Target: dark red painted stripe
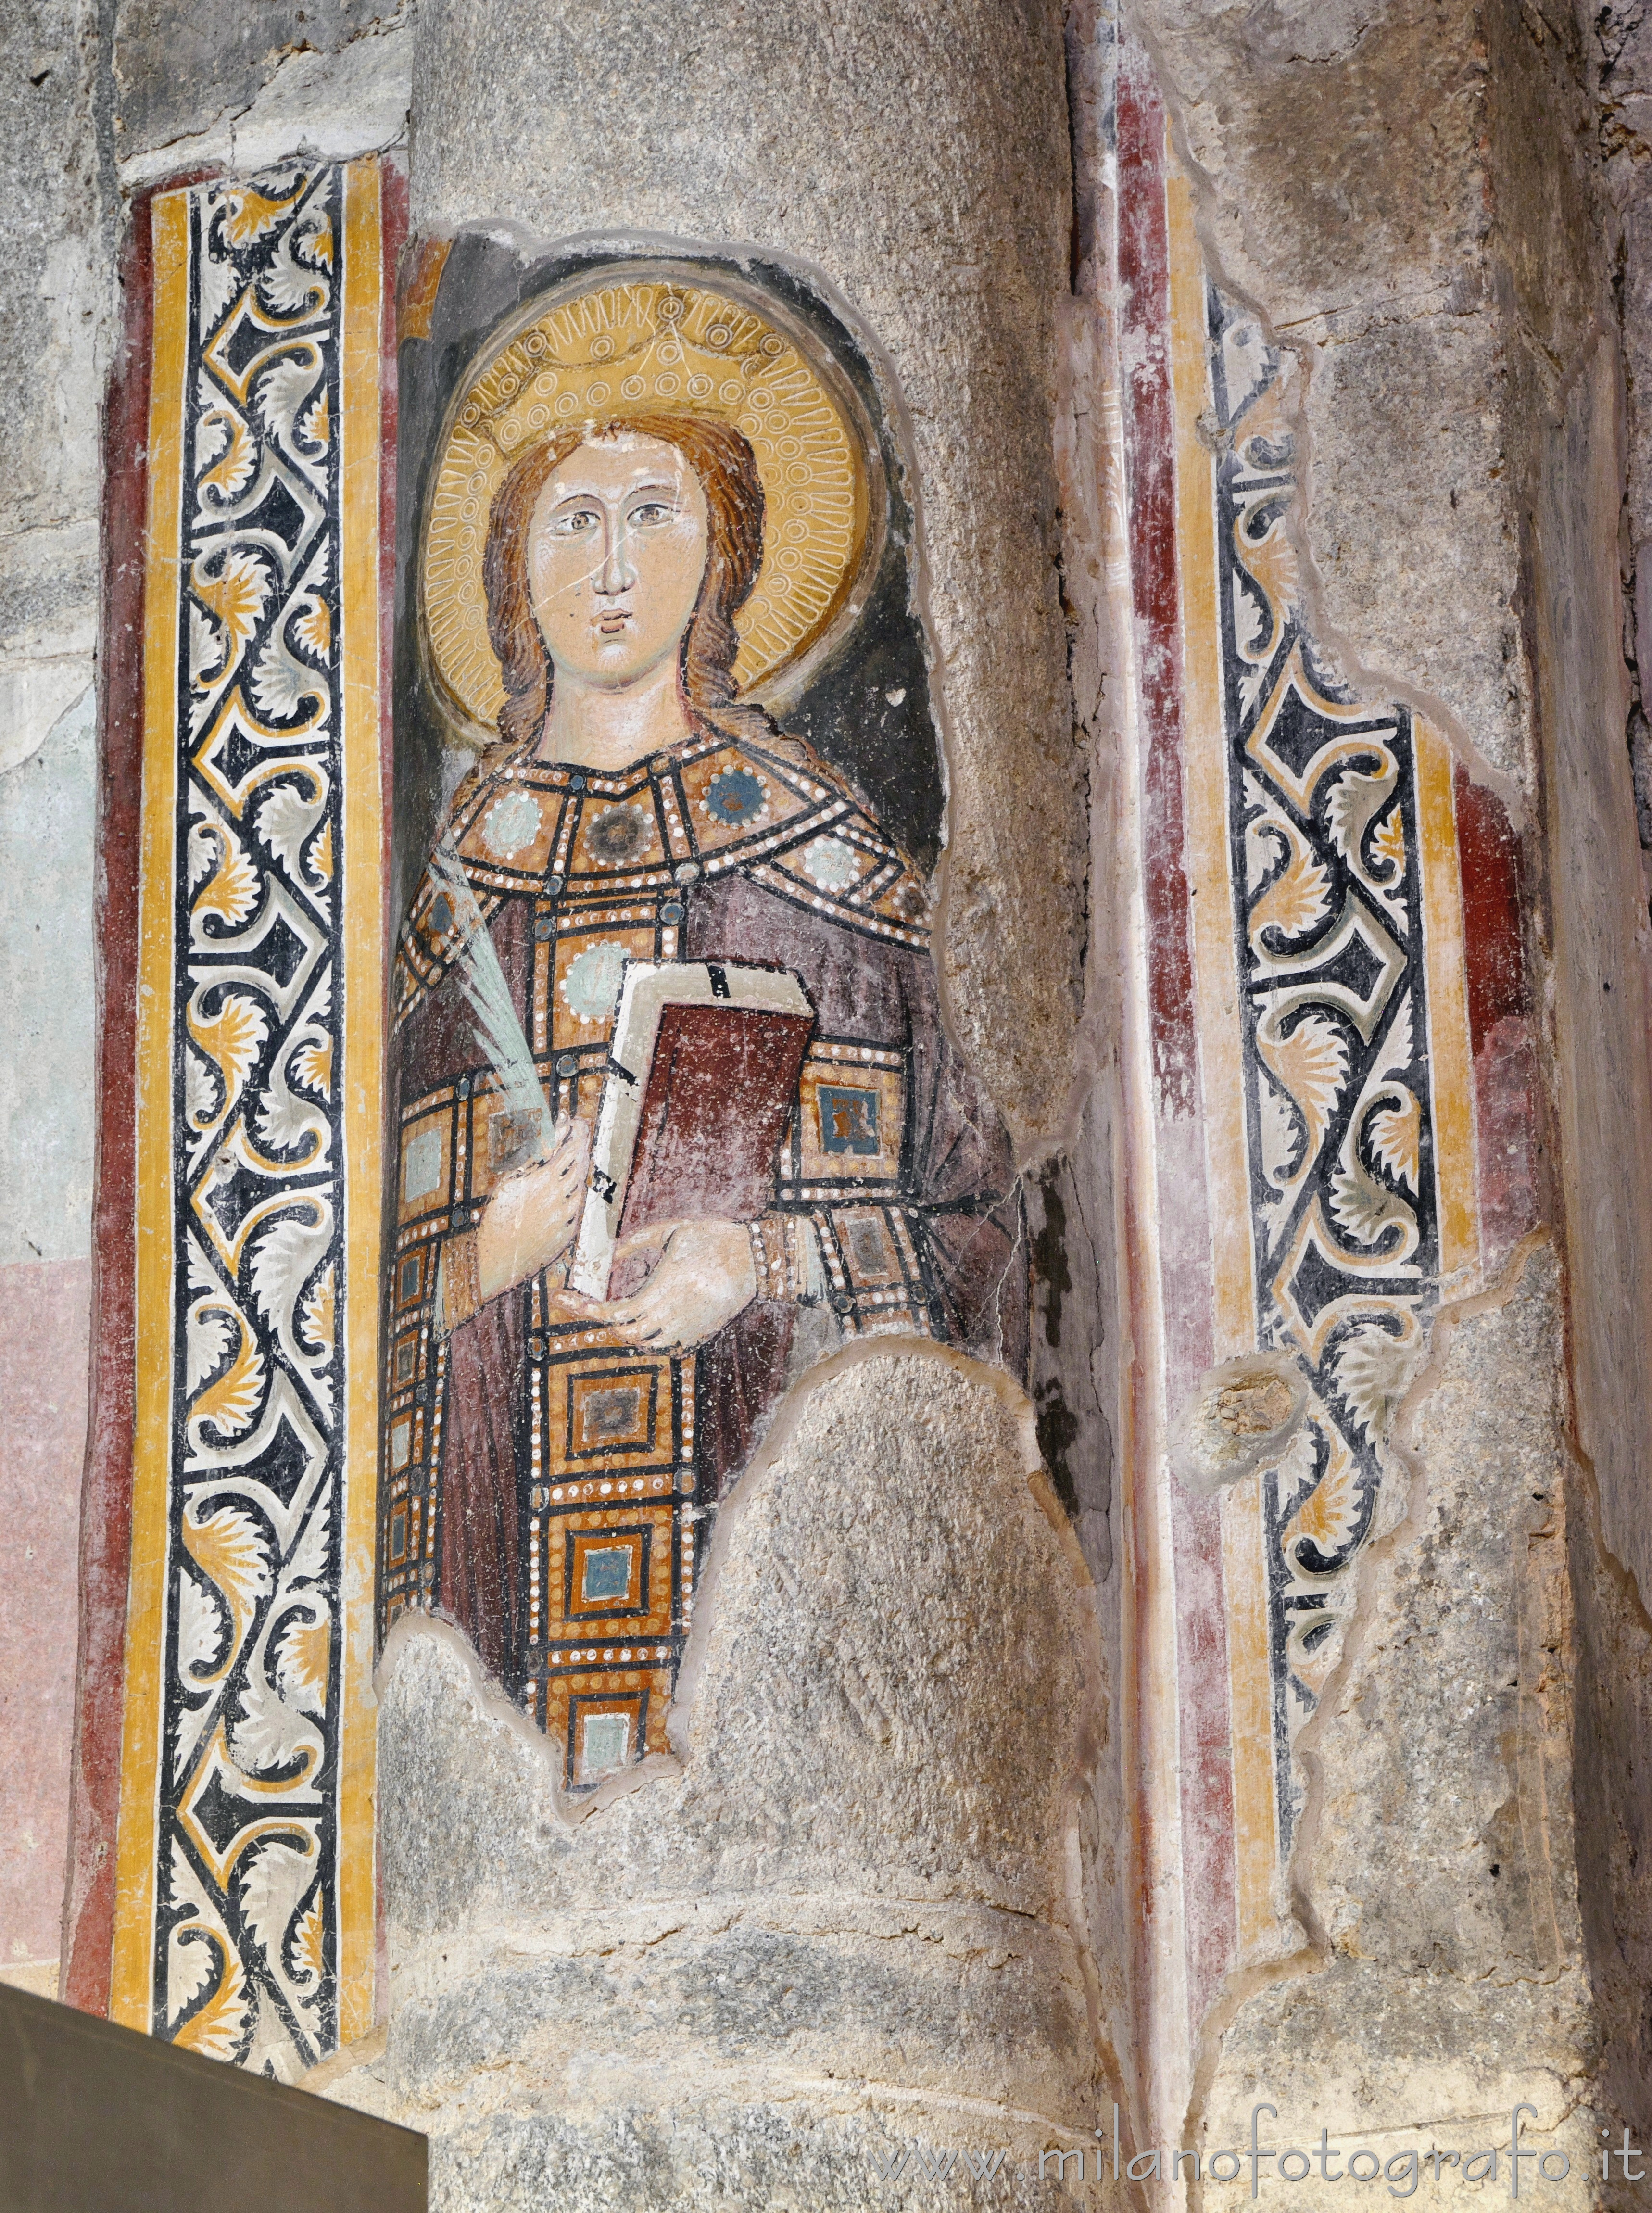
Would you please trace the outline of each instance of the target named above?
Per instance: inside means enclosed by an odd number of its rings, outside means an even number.
[[[1454,774],[1464,918],[1467,1002],[1477,1114],[1479,1204],[1485,1266],[1492,1270],[1539,1219],[1538,1068],[1535,1029],[1521,925],[1523,891],[1521,846],[1503,802],[1489,787],[1472,781],[1460,764]]]
[[[1165,1173],[1178,1153],[1203,1150],[1192,1124],[1200,1113],[1194,1028],[1191,896],[1185,851],[1183,667],[1178,550],[1164,107],[1147,54],[1127,38],[1121,51],[1118,84],[1119,265],[1128,530],[1144,745],[1143,815],[1149,1025],[1161,1161],[1159,1241],[1168,1387],[1173,1398],[1211,1359],[1207,1194],[1202,1180]],[[1234,1960],[1236,1922],[1232,1756],[1220,1517],[1215,1502],[1195,1502],[1176,1488],[1171,1535],[1177,1588],[1177,1677],[1181,1740],[1181,1849],[1189,2012],[1194,2036]],[[1146,1988],[1145,1915],[1137,1971]],[[1144,2045],[1156,2025],[1143,2020],[1139,2027]]]
[[[112,1970],[134,1433],[135,1079],[143,692],[144,570],[152,318],[151,192],[136,202],[121,259],[122,336],[104,410],[97,873],[98,1110],[93,1233],[91,1411],[81,1520],[79,1650],[69,1865],[65,1893],[62,1997],[87,2012],[107,2014]]]
[[[1160,1112],[1180,1117],[1193,1113],[1195,1060],[1189,892],[1184,858],[1182,667],[1176,531],[1173,399],[1171,374],[1167,222],[1165,195],[1165,119],[1162,102],[1145,54],[1131,43],[1123,48],[1118,80],[1119,264],[1124,362],[1128,365],[1123,401],[1131,575],[1139,655],[1138,683],[1147,741],[1143,797],[1152,1055]]]

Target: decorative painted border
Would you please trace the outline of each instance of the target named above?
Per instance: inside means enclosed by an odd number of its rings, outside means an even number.
[[[1307,627],[1285,515],[1295,494],[1286,366],[1249,312],[1223,297],[1204,272],[1186,180],[1173,168],[1167,180],[1189,789],[1188,844],[1214,1270],[1213,1360],[1267,1349],[1294,1352],[1311,1382],[1309,1418],[1279,1466],[1247,1477],[1224,1497],[1221,1540],[1227,1618],[1238,1957],[1276,1948],[1289,1912],[1284,1881],[1302,1785],[1292,1749],[1339,1656],[1357,1553],[1404,1509],[1387,1428],[1420,1363],[1443,1281],[1465,1289],[1478,1281],[1478,1233],[1461,887],[1451,757],[1443,740],[1404,703],[1364,701],[1326,664]]]
[[[152,274],[143,638],[143,753],[136,1062],[136,1410],[110,2012],[201,2051],[290,2076],[370,2023],[374,1947],[370,1664],[384,975],[381,611],[384,170],[371,162],[271,170],[251,184],[208,183],[157,194],[149,206]]]
[[[1403,1512],[1407,1484],[1387,1433],[1441,1302],[1474,1295],[1537,1220],[1539,1102],[1533,997],[1521,940],[1521,847],[1503,807],[1417,710],[1353,696],[1310,636],[1284,516],[1295,491],[1288,356],[1210,283],[1151,57],[1103,6],[1096,31],[1100,141],[1116,148],[1113,289],[1118,438],[1106,492],[1121,504],[1118,691],[1131,748],[1119,780],[1124,1371],[1119,1405],[1125,1762],[1130,1774],[1141,2140],[1184,2125],[1212,2015],[1241,1971],[1301,1952],[1289,1860],[1301,1799],[1298,1741],[1334,1669],[1362,1551]],[[1271,1467],[1205,1495],[1171,1472],[1171,1427],[1222,1363],[1271,1349],[1294,1356],[1312,1391],[1308,1431]],[[1350,905],[1370,923],[1370,972],[1337,975]],[[1298,1232],[1312,1219],[1320,1280],[1306,1300]],[[1411,1028],[1403,1060],[1394,1030],[1403,1007]]]

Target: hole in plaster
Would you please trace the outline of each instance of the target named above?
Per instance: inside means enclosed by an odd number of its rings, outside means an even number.
[[[1294,1360],[1284,1353],[1262,1353],[1228,1361],[1206,1372],[1172,1434],[1170,1465],[1186,1487],[1207,1495],[1278,1459],[1306,1409],[1308,1386]]]

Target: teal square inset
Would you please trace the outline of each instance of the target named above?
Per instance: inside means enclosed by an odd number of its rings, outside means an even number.
[[[876,1155],[880,1149],[878,1125],[879,1094],[875,1090],[821,1085],[817,1093],[821,1149],[827,1154]]]
[[[586,1778],[625,1765],[630,1753],[631,1718],[624,1713],[589,1714],[582,1720],[581,1768]]]
[[[586,1550],[582,1562],[582,1599],[587,1603],[625,1599],[629,1594],[633,1553],[629,1547]]]

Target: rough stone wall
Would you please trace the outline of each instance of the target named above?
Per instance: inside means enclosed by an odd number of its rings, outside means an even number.
[[[1645,635],[1652,619],[1652,14],[1641,0],[1610,0],[1593,15],[1593,58],[1611,274],[1616,292],[1627,400],[1625,518],[1635,588],[1635,632]],[[1641,796],[1643,840],[1652,841],[1652,757],[1648,754],[1644,703],[1637,722],[1637,789]]]
[[[1543,720],[1549,737],[1547,910],[1552,929],[1554,1081],[1570,1275],[1569,1347],[1576,1469],[1568,1491],[1574,1526],[1576,1637],[1581,1659],[1577,1788],[1581,1804],[1610,1810],[1580,1824],[1579,1881],[1591,1954],[1600,1979],[1600,2032],[1614,2100],[1643,2130],[1652,2114],[1652,2048],[1643,1988],[1651,1954],[1641,1862],[1652,1844],[1652,1785],[1641,1750],[1652,1727],[1652,1645],[1644,1600],[1652,1586],[1652,1539],[1645,1514],[1644,1441],[1652,1409],[1647,1359],[1652,1342],[1652,1251],[1649,1251],[1652,951],[1625,729],[1628,698],[1618,644],[1625,611],[1614,553],[1622,457],[1618,366],[1610,339],[1602,339],[1570,386],[1551,428],[1533,567]]]
[[[0,1753],[12,1807],[0,1845],[0,1974],[54,1990],[69,1796],[80,1472],[85,1438],[94,1091],[92,940],[94,668],[98,597],[99,412],[110,289],[111,185],[97,128],[104,58],[94,8],[28,4],[9,9],[0,33],[0,173],[7,282],[0,312],[0,1003],[6,1009],[7,1046],[0,1068],[0,1328],[6,1414],[0,1441],[0,1514],[8,1562],[0,1609]],[[63,1656],[44,1683],[35,1663],[42,1648]]]
[[[1652,1730],[1652,1548],[1649,1548],[1641,1444],[1649,1416],[1647,1348],[1648,1265],[1643,1240],[1631,1246],[1630,1228],[1648,1222],[1643,1086],[1652,1032],[1652,933],[1647,924],[1652,856],[1652,760],[1643,693],[1652,631],[1652,19],[1631,0],[1596,10],[1589,20],[1608,271],[1612,280],[1622,381],[1600,363],[1592,412],[1581,386],[1568,415],[1567,451],[1578,473],[1592,469],[1596,530],[1594,609],[1585,649],[1617,675],[1601,634],[1620,613],[1627,672],[1629,759],[1639,839],[1630,833],[1623,753],[1604,743],[1590,753],[1594,777],[1573,809],[1587,826],[1588,888],[1600,920],[1573,927],[1575,1000],[1565,1001],[1563,1060],[1607,1076],[1580,1094],[1577,1167],[1613,1156],[1602,1125],[1621,1136],[1625,1089],[1635,1100],[1637,1176],[1612,1197],[1601,1175],[1576,1195],[1576,1247],[1597,1259],[1576,1319],[1579,1437],[1589,1479],[1578,1487],[1572,1545],[1576,1603],[1580,1771],[1612,1779],[1603,1818],[1580,1828],[1580,1880],[1602,2013],[1605,2092],[1622,2112],[1643,2114],[1652,2070],[1652,2023],[1644,1997],[1652,1929],[1643,1869],[1652,1862],[1652,1774],[1641,1751]],[[1620,577],[1612,577],[1606,523],[1621,494]],[[1622,708],[1625,689],[1614,681],[1600,710],[1604,728]],[[1626,1263],[1625,1281],[1613,1283],[1612,1262]]]
[[[1146,0],[1138,18],[1160,54],[1184,147],[1203,176],[1206,249],[1307,369],[1308,495],[1295,521],[1321,626],[1350,668],[1419,702],[1452,737],[1470,774],[1501,793],[1525,837],[1527,954],[1547,1008],[1544,1218],[1570,1267],[1567,1297],[1551,1308],[1546,1267],[1518,1269],[1418,1388],[1417,1495],[1362,1600],[1364,1631],[1314,1731],[1314,1791],[1298,1874],[1314,1972],[1237,1995],[1208,2037],[1196,2104],[1221,2135],[1250,2094],[1290,2079],[1335,2009],[1369,2064],[1371,2121],[1389,2112],[1464,2112],[1491,2052],[1522,2050],[1531,2081],[1552,2074],[1541,2128],[1559,2125],[1604,2034],[1618,2057],[1597,2095],[1644,2131],[1646,2073],[1626,1992],[1645,1969],[1634,1866],[1644,1838],[1645,1522],[1637,1469],[1649,1327],[1646,911],[1633,831],[1616,546],[1621,458],[1618,343],[1596,154],[1598,64],[1589,26],[1562,8],[1417,4],[1198,9]],[[1522,1890],[1431,1899],[1426,1873],[1444,1817],[1416,1827],[1435,1790],[1463,1783],[1461,1741],[1442,1712],[1383,1785],[1369,1759],[1396,1761],[1405,1736],[1402,1655],[1447,1633],[1423,1586],[1448,1558],[1454,1625],[1489,1745],[1496,1734],[1478,1699],[1520,1692],[1483,1785],[1481,1856]],[[1477,1564],[1460,1503],[1471,1466],[1487,1494],[1520,1464],[1496,1564]],[[1545,1404],[1504,1448],[1492,1432],[1531,1386],[1533,1363]],[[1611,1819],[1583,1824],[1574,1873],[1571,1808],[1609,1793]],[[1522,1541],[1518,1515],[1534,1497],[1545,1521]],[[1398,1947],[1406,2000],[1383,1988]],[[1491,1840],[1513,1820],[1524,1858]],[[1457,1792],[1448,1831],[1469,1819]]]

